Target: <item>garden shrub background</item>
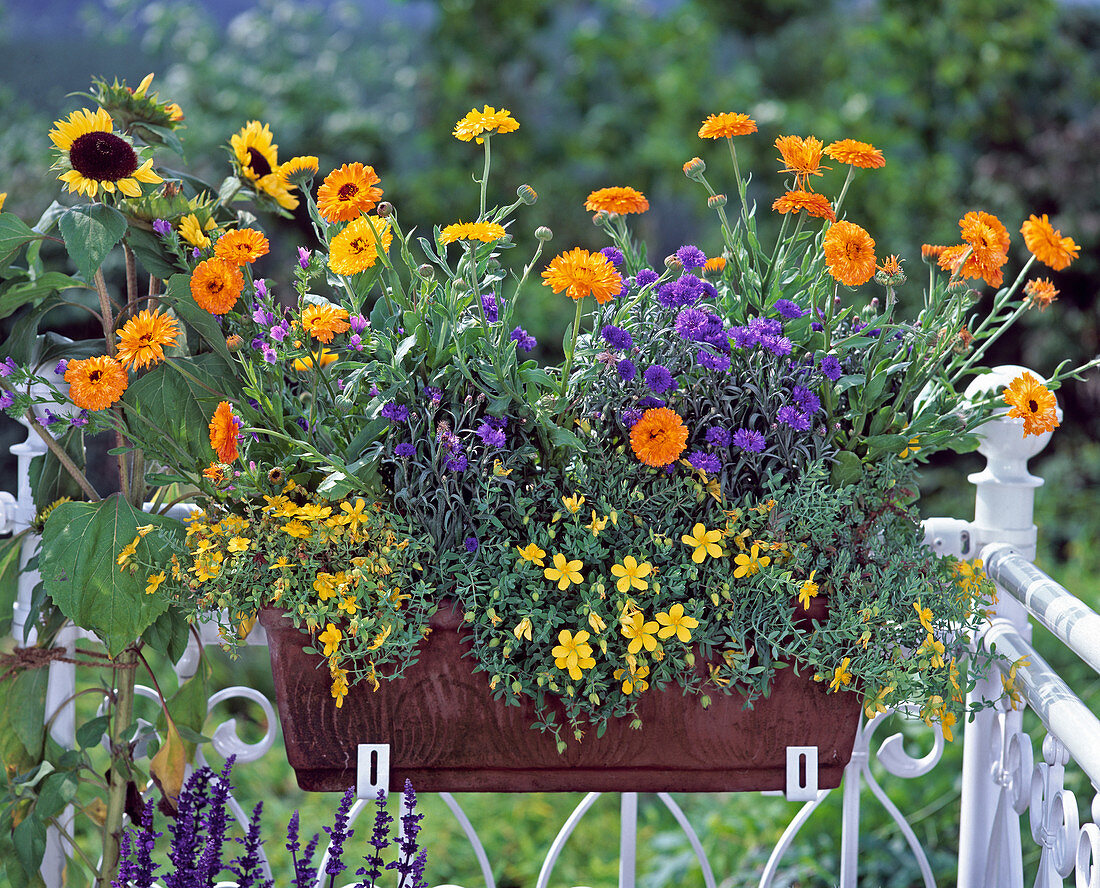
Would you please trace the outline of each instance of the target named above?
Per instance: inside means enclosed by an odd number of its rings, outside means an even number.
[[[1014,235],[1029,213],[1043,213],[1081,245],[1081,259],[1058,277],[1059,302],[1027,318],[1015,340],[1001,343],[991,363],[1015,361],[1047,373],[1064,357],[1076,363],[1099,351],[1100,169],[1100,5],[1029,0],[770,0],[758,3],[597,0],[565,4],[548,0],[362,0],[358,3],[275,0],[223,3],[112,1],[86,5],[0,0],[0,191],[9,192],[5,208],[33,222],[57,193],[49,167],[49,126],[78,104],[66,94],[85,89],[92,74],[136,82],[155,70],[155,90],[183,106],[195,160],[211,163],[232,134],[250,118],[270,122],[282,154],[317,154],[322,172],[353,160],[374,165],[406,225],[471,218],[468,153],[450,135],[455,119],[482,103],[509,108],[523,127],[500,151],[495,173],[502,195],[527,182],[541,195],[519,240],[530,242],[538,223],[552,227],[554,249],[603,246],[582,205],[588,191],[608,185],[632,185],[648,195],[653,208],[634,225],[656,261],[685,242],[717,248],[705,204],[680,167],[703,147],[694,134],[708,113],[745,110],[762,132],[738,145],[743,168],[758,171],[750,189],[766,232],[779,179],[769,176],[777,134],[869,140],[886,154],[886,168],[855,179],[846,206],[875,239],[879,254],[900,253],[911,279],[898,296],[916,302],[926,277],[919,244],[956,241],[957,221],[970,208],[994,212]],[[1048,481],[1037,497],[1041,564],[1097,608],[1100,522],[1095,499],[1100,472],[1100,378],[1060,390],[1066,420],[1033,468]],[[794,807],[778,799],[681,796],[720,874],[740,872],[727,886],[750,885]],[[540,858],[575,799],[550,796],[503,798],[469,796],[467,809],[491,851],[499,886],[533,885]],[[886,784],[931,850],[938,878],[954,882],[961,750],[957,742],[932,777]],[[279,824],[298,803],[320,828],[336,797],[301,799],[285,766],[270,760],[238,771],[242,799],[267,798],[266,823]],[[644,885],[682,884],[692,868],[689,848],[647,796],[641,811],[641,833],[655,845],[643,859]],[[837,868],[838,799],[832,816],[817,816],[791,853],[785,884],[828,885]],[[430,846],[429,878],[478,885],[477,869],[443,805],[427,799]],[[888,886],[917,884],[900,839],[867,799],[865,879]],[[925,514],[972,515],[972,491],[959,482],[982,461],[971,456],[933,464],[925,473]],[[616,847],[579,843],[560,864],[561,883],[599,885],[614,882]],[[571,308],[547,291],[517,309],[549,359]],[[278,282],[289,279],[294,247],[310,237],[305,216],[275,224],[272,255],[259,262],[259,273]],[[15,490],[15,461],[6,450],[25,433],[7,420],[0,429],[0,489]],[[1096,699],[1096,676],[1055,650],[1049,656],[1083,697]],[[269,684],[262,655],[229,668],[234,682]],[[608,797],[590,814],[604,835],[615,835],[616,804]],[[215,183],[224,167],[195,170]],[[281,847],[274,832],[267,841],[273,858]],[[60,326],[82,322],[57,314]]]

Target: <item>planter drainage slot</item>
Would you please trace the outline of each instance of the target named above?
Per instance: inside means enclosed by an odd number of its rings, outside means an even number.
[[[389,792],[390,744],[373,744],[359,743],[357,749],[357,764],[356,797],[360,799],[376,799],[380,789]]]
[[[786,751],[786,783],[785,796],[788,801],[808,801],[816,798],[818,791],[818,746],[787,746]]]

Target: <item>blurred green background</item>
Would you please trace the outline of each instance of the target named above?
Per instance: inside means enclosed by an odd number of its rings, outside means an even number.
[[[783,133],[867,140],[886,153],[886,168],[857,175],[845,204],[849,217],[870,230],[880,255],[900,253],[911,276],[900,297],[916,306],[926,277],[919,244],[956,242],[959,217],[972,208],[996,213],[1014,236],[1009,275],[1027,258],[1018,229],[1030,213],[1043,213],[1081,246],[1081,258],[1063,273],[1048,273],[1062,293],[1052,309],[1027,315],[1017,335],[1003,339],[991,363],[1018,362],[1048,374],[1062,358],[1077,363],[1097,352],[1100,225],[1100,5],[1032,0],[773,0],[749,4],[715,0],[590,0],[586,2],[443,0],[336,2],[149,2],[114,0],[81,6],[61,0],[0,0],[0,191],[8,192],[6,208],[33,222],[59,193],[50,166],[50,123],[77,107],[92,74],[136,82],[155,70],[155,89],[184,108],[189,156],[179,163],[215,183],[224,175],[227,138],[251,118],[270,123],[282,157],[315,153],[324,172],[355,160],[374,165],[406,228],[474,218],[479,150],[450,136],[455,121],[473,106],[505,106],[522,124],[520,131],[495,143],[492,194],[503,204],[523,182],[538,190],[540,202],[519,215],[520,256],[529,255],[537,225],[554,229],[553,250],[603,246],[582,204],[590,189],[631,184],[651,198],[652,210],[631,222],[655,261],[687,242],[713,253],[720,243],[700,188],[683,177],[681,165],[697,153],[709,162],[713,181],[729,189],[724,153],[695,135],[708,113],[744,110],[757,120],[761,133],[738,141],[765,231],[775,227],[768,208],[781,189],[773,140]],[[1049,484],[1039,495],[1040,562],[1096,607],[1100,528],[1095,492],[1100,475],[1100,380],[1095,377],[1059,391],[1066,421],[1034,468]],[[779,800],[697,798],[686,801],[732,876],[725,886],[748,884],[792,808]],[[478,800],[503,886],[534,884],[535,850],[546,848],[555,829],[541,816],[563,800],[534,796],[520,803]],[[936,776],[890,792],[905,810],[919,810],[919,832],[936,846],[935,871],[950,882],[957,835],[957,749]],[[925,514],[972,515],[972,493],[961,479],[981,463],[973,457],[940,460],[925,471]],[[647,802],[642,828],[662,852],[646,857],[644,885],[682,884],[691,870],[685,846]],[[783,885],[826,885],[836,846],[829,815],[796,846]],[[520,307],[523,325],[539,338],[541,356],[552,360],[572,306],[546,292]],[[878,850],[863,862],[870,885],[914,885],[915,870],[898,862],[898,836],[873,819],[866,825]],[[592,842],[562,862],[571,884],[611,884],[615,851]],[[455,830],[440,810],[431,822],[449,850],[432,858],[432,880],[480,884],[470,860],[449,844]],[[286,281],[296,243],[308,243],[308,226],[300,219],[264,223],[277,229],[277,249],[260,263],[259,274]],[[278,821],[298,798],[277,762],[250,779]],[[235,679],[264,684],[266,667],[234,665]],[[1096,677],[1078,669],[1070,683],[1092,695]],[[25,434],[5,421],[0,454]],[[833,172],[818,188],[835,195],[843,173]],[[0,487],[14,489],[14,460],[7,460]],[[614,836],[612,804],[597,828]],[[318,813],[334,800],[306,801]]]

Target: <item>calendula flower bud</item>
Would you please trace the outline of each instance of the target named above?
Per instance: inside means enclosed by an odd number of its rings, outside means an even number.
[[[610,219],[610,214],[605,210],[600,210],[593,215],[593,225],[600,226],[606,223]]]
[[[673,254],[666,257],[664,261],[665,267],[671,270],[676,271],[683,269],[683,265],[679,258],[674,254]]]
[[[377,204],[376,212],[378,216],[384,218],[388,217],[392,214],[394,209],[392,204],[387,201],[383,201]]]
[[[227,349],[231,352],[235,352],[239,351],[243,344],[243,338],[240,336],[235,334],[230,336],[226,340]]]
[[[553,238],[553,233],[551,229],[545,226],[541,226],[536,229],[535,234],[537,239],[543,242],[546,242]]]
[[[433,266],[427,262],[417,267],[417,272],[420,277],[426,280],[430,280],[434,278],[435,274],[435,270]]]
[[[716,194],[709,197],[707,202],[709,208],[715,209],[726,206],[727,198],[725,194]]]
[[[534,205],[538,198],[537,192],[528,184],[523,184],[517,188],[517,196],[527,205]]]
[[[683,165],[683,173],[690,179],[694,179],[698,180],[705,171],[706,165],[702,159],[698,157],[693,157]]]

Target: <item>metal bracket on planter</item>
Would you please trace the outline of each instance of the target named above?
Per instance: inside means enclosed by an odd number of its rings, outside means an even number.
[[[786,751],[786,783],[785,796],[788,801],[808,801],[816,799],[818,792],[818,746],[787,746]]]
[[[357,750],[356,798],[376,800],[379,790],[389,792],[390,744],[375,744],[359,743]]]

